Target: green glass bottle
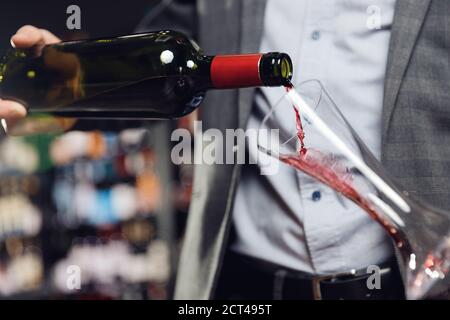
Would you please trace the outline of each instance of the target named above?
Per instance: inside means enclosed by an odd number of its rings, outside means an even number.
[[[0,98],[18,101],[25,105],[30,114],[43,113],[67,117],[94,118],[164,119],[181,117],[196,109],[202,101],[207,90],[237,88],[257,86],[281,86],[288,85],[292,76],[292,62],[287,54],[277,53],[217,56],[204,56],[196,43],[181,33],[173,31],[154,32],[104,39],[65,42],[27,50],[13,49],[3,59],[0,65]]]

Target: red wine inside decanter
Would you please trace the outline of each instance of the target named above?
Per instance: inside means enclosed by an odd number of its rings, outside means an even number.
[[[339,164],[339,160],[332,155],[328,155],[314,149],[309,149],[305,144],[305,134],[300,115],[301,111],[298,106],[293,106],[295,112],[297,135],[300,145],[298,152],[294,155],[280,155],[280,160],[285,163],[313,177],[338,192],[352,201],[364,210],[374,219],[380,222],[387,231],[396,239],[397,245],[401,246],[405,243],[400,239],[397,229],[396,231],[389,222],[381,218],[369,201],[358,192],[354,185],[353,175],[345,165]],[[285,86],[287,91],[295,90],[292,84]]]

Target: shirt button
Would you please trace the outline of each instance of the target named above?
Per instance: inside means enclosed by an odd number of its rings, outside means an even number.
[[[315,202],[320,201],[321,197],[321,192],[319,191],[314,191],[312,194],[312,200]]]
[[[314,40],[319,40],[321,36],[321,32],[317,30],[316,30],[312,32],[311,37]]]

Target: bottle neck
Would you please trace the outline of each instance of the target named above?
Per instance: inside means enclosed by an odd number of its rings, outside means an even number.
[[[272,86],[285,86],[289,84],[292,77],[292,64],[291,60],[287,54],[279,53],[269,53],[265,54],[222,55],[211,57],[210,72],[211,87],[218,89],[226,89],[251,87]]]

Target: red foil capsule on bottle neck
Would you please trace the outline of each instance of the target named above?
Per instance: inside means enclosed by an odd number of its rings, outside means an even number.
[[[210,72],[211,82],[214,88],[221,89],[226,89],[262,86],[263,84],[260,78],[259,69],[262,54],[246,54],[244,55],[219,55],[214,57],[211,64],[211,70]]]

